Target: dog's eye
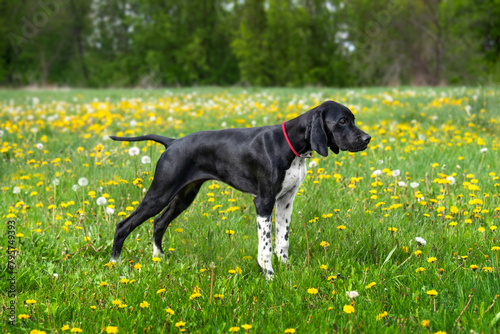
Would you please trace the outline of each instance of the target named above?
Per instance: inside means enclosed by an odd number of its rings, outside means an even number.
[[[346,124],[346,120],[344,119],[342,119],[338,122],[343,125]]]

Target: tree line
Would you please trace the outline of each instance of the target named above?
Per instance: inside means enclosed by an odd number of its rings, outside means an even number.
[[[463,84],[474,85],[495,82],[500,78],[500,5],[497,0],[350,0],[85,0],[0,0],[0,86],[48,85],[94,87],[147,87],[203,85],[314,86],[419,85]]]

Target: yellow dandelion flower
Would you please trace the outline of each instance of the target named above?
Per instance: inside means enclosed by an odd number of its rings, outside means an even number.
[[[429,296],[437,296],[438,294],[439,293],[435,290],[430,290],[426,292]]]
[[[114,334],[119,332],[118,327],[114,326],[107,326],[105,330],[106,330],[106,333],[110,334]]]
[[[376,282],[373,282],[369,283],[366,287],[366,289],[371,289],[375,284],[376,286]]]
[[[380,313],[376,316],[376,320],[379,321],[386,317],[389,314],[386,311],[381,313]]]
[[[351,305],[344,305],[343,310],[344,312],[348,314],[356,312],[355,311],[355,310],[353,306]]]

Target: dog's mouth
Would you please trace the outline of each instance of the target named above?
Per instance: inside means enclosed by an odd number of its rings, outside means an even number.
[[[349,147],[346,149],[342,149],[342,151],[356,152],[358,152],[363,151],[367,149],[368,145],[362,145],[364,146],[354,147]]]

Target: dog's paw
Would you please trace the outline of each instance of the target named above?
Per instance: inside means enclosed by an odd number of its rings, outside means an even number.
[[[117,264],[115,263],[120,263],[121,261],[121,257],[116,258],[112,257],[111,257],[109,262],[112,263]]]
[[[261,265],[257,260],[257,264],[261,270],[264,275],[265,273],[265,276],[267,281],[272,281],[274,278],[274,272],[271,267],[271,269],[265,269],[263,265]]]
[[[266,280],[269,281],[273,281],[274,277],[274,271],[270,270],[267,270],[265,274],[266,274]]]
[[[161,248],[156,246],[153,242],[153,257],[163,257],[164,254]]]

